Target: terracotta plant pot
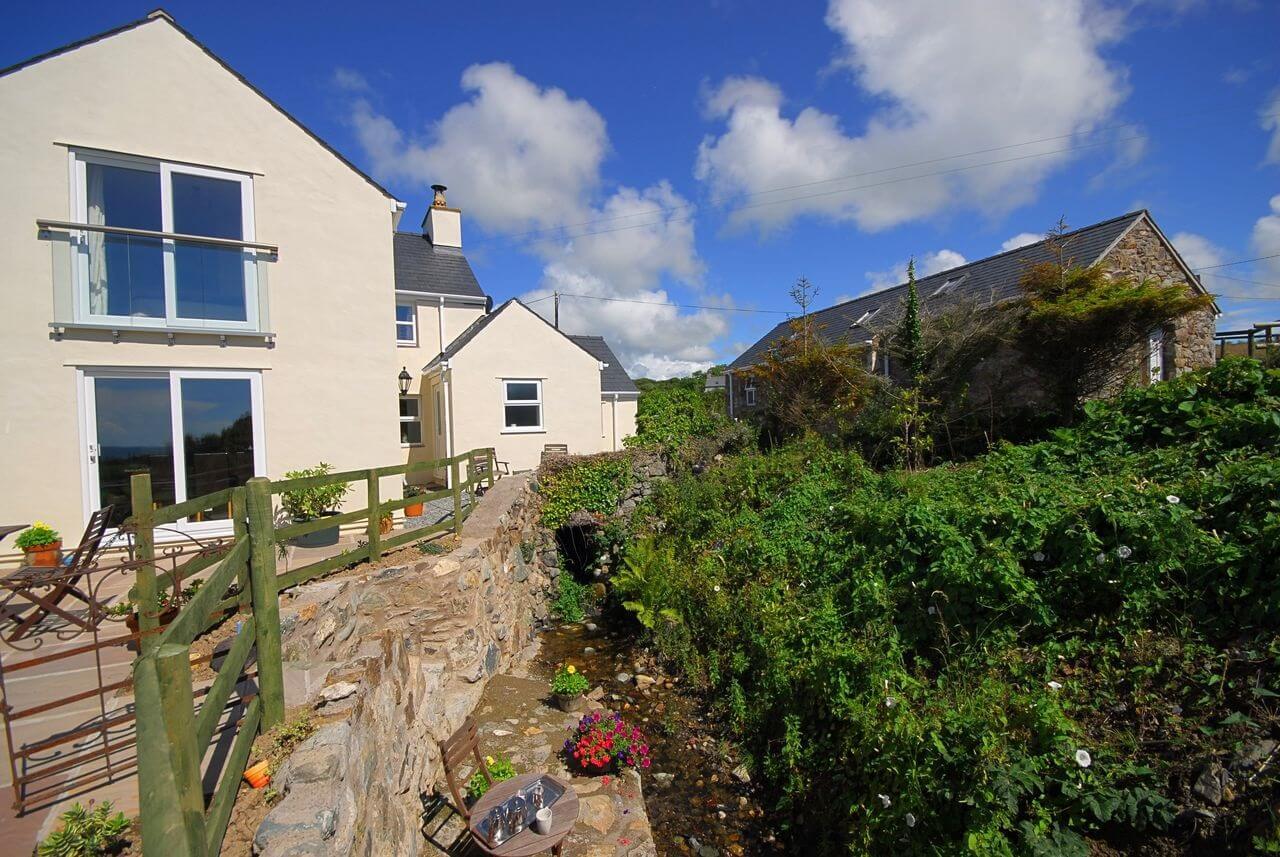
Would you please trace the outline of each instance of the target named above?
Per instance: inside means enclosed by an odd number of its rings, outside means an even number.
[[[584,694],[553,694],[556,705],[559,709],[565,712],[577,712],[583,707]]]
[[[61,560],[61,548],[62,544],[60,540],[48,544],[24,549],[25,561],[28,566],[37,567],[57,567]]]
[[[270,777],[268,773],[268,762],[264,760],[249,767],[244,771],[243,778],[253,789],[258,789],[262,788],[270,783]]]
[[[393,528],[393,520],[390,518],[382,518],[379,523],[379,533],[384,535],[390,533]]]
[[[405,514],[409,517],[415,517],[422,516],[424,512],[424,503],[420,502],[412,503],[405,507]]]

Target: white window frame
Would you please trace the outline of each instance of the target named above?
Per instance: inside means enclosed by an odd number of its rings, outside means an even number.
[[[949,293],[957,286],[967,278],[968,273],[955,277],[949,278],[946,280],[932,292],[931,297],[935,297]]]
[[[856,327],[861,325],[865,322],[876,316],[883,307],[878,307],[873,310],[865,311],[850,327]]]
[[[543,397],[543,387],[541,379],[502,378],[501,382],[502,386],[502,434],[535,433],[545,433],[545,413]],[[536,405],[538,409],[538,424],[535,426],[507,427],[505,413],[507,405],[522,406],[529,406]],[[531,383],[536,385],[538,397],[534,400],[522,399],[511,400],[507,393],[508,385],[514,383],[526,384]]]
[[[182,317],[177,315],[175,241],[162,238],[164,275],[165,319],[91,314],[89,300],[89,233],[81,231],[78,240],[77,264],[73,266],[76,320],[89,323],[116,324],[131,327],[149,327],[161,329],[168,327],[199,327],[214,330],[258,331],[259,317],[256,253],[246,247],[243,252],[246,321],[236,321]],[[173,233],[172,178],[174,174],[184,174],[237,182],[241,187],[242,241],[254,242],[256,238],[252,176],[242,173],[193,166],[134,156],[73,149],[69,151],[71,179],[71,209],[79,223],[88,223],[86,166],[91,163],[128,169],[157,172],[160,176],[162,231]]]
[[[744,389],[744,406],[753,407],[756,405],[756,387],[752,384],[748,383]]]
[[[85,367],[77,370],[81,427],[81,461],[83,510],[86,521],[97,508],[101,494],[96,461],[90,461],[91,453],[96,457],[98,443],[97,432],[95,382],[97,378],[137,378],[168,379],[170,387],[170,413],[174,467],[175,503],[181,503],[188,499],[186,487],[185,444],[181,408],[181,381],[185,379],[212,379],[249,380],[253,423],[254,476],[267,475],[267,464],[262,374],[260,370],[210,370],[121,367]],[[232,520],[191,521],[184,518],[166,527],[179,532],[197,535],[224,535],[233,532]],[[171,540],[178,537],[174,533],[164,536],[163,531],[157,531],[157,541]]]
[[[416,414],[408,416],[399,413],[398,423],[402,425],[407,423],[411,424],[416,423],[418,426],[418,442],[414,443],[401,441],[401,448],[407,448],[423,446],[422,415],[422,409],[420,396],[410,395],[404,395],[399,398],[400,402],[412,401],[415,405]]]
[[[1161,328],[1149,332],[1147,339],[1147,375],[1148,384],[1153,384],[1165,380],[1164,349],[1164,332]]]
[[[406,301],[396,301],[396,308],[405,307],[411,309],[411,316],[409,321],[402,321],[396,318],[396,342],[399,347],[415,347],[419,344],[418,335],[418,326],[417,322],[418,306],[416,302]],[[412,338],[407,340],[400,338],[400,325],[408,325],[412,331]]]

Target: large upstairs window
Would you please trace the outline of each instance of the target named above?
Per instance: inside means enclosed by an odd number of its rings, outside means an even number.
[[[252,182],[249,175],[132,157],[76,152],[72,154],[74,220],[88,228],[81,229],[73,271],[77,320],[85,322],[134,326],[206,328],[220,330],[259,330],[257,252],[245,245],[254,239]]]

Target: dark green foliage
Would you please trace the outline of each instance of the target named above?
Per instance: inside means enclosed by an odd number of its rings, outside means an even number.
[[[897,343],[900,350],[910,384],[914,384],[919,377],[923,375],[925,366],[918,295],[915,277],[914,259],[910,259],[907,269],[908,287],[903,316],[897,332]]]
[[[1013,316],[1021,357],[1039,374],[1060,417],[1070,419],[1081,401],[1102,394],[1117,384],[1129,381],[1138,369],[1131,350],[1145,343],[1149,331],[1162,328],[1187,313],[1211,307],[1212,299],[1185,286],[1165,286],[1159,282],[1112,275],[1100,266],[1080,267],[1060,254],[1057,261],[1030,266],[1021,278],[1022,299],[1006,308]]]
[[[562,571],[558,578],[558,593],[556,599],[552,602],[551,609],[552,614],[559,619],[566,622],[580,622],[585,618],[586,604],[588,597],[588,587],[576,581],[568,571]]]
[[[1272,695],[1280,691],[1280,427],[1280,372],[1236,360],[1089,407],[1081,423],[1043,443],[1002,448],[971,463],[914,473],[871,471],[859,457],[810,440],[670,483],[652,498],[643,580],[634,587],[650,616],[673,610],[680,622],[657,622],[653,639],[696,681],[706,684],[785,813],[804,816],[791,832],[795,853],[914,854],[1086,854],[1098,839],[1119,850],[1159,834],[1184,843],[1186,851],[1244,848],[1266,818],[1277,775],[1266,771],[1239,793],[1216,829],[1174,825],[1177,806],[1207,759],[1229,757],[1246,739],[1280,727]]]

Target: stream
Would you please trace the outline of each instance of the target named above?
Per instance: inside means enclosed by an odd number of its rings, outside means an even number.
[[[659,855],[751,855],[779,853],[783,846],[771,830],[756,781],[741,781],[733,772],[740,762],[716,721],[708,715],[701,696],[682,687],[678,680],[659,672],[652,656],[630,635],[606,628],[607,617],[554,627],[541,635],[541,650],[530,671],[549,680],[559,662],[572,663],[605,692],[601,703],[643,730],[650,744],[652,767],[643,774],[645,804]],[[653,677],[657,682],[643,691],[636,686],[634,675]]]

